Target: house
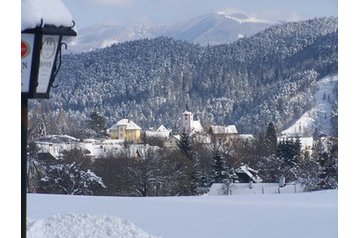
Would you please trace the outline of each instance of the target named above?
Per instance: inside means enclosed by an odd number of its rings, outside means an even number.
[[[223,126],[212,125],[209,129],[209,134],[211,135],[212,139],[212,141],[218,143],[228,145],[232,145],[232,142],[236,139],[237,139],[239,135],[235,125]]]
[[[180,135],[174,135],[170,136],[167,140],[166,139],[163,143],[164,148],[173,149],[177,149],[177,144],[180,140]]]
[[[156,130],[149,130],[145,131],[145,136],[148,137],[154,137],[160,139],[165,139],[169,138],[170,134],[172,130],[169,130],[162,125]]]
[[[301,151],[303,154],[307,154],[310,156],[312,155],[314,142],[313,137],[292,137],[287,135],[283,135],[279,137],[277,137],[277,143],[279,143],[286,140],[296,140],[296,138],[299,138],[301,146]]]
[[[258,171],[251,168],[246,165],[243,165],[236,169],[235,171],[238,176],[238,181],[234,181],[234,183],[216,183],[212,184],[207,194],[210,195],[230,195],[253,194],[270,194],[293,193],[301,193],[306,191],[306,186],[302,183],[285,183],[283,177],[283,185],[280,177],[280,183],[262,183],[262,179],[257,175]]]
[[[133,143],[139,143],[141,140],[141,128],[136,124],[132,121],[128,119],[122,119],[116,123],[110,128],[109,127],[110,138],[112,139],[123,140],[124,142]]]
[[[203,144],[207,144],[207,145],[212,143],[211,136],[207,133],[203,131],[198,132],[194,130],[193,130],[191,134],[188,136],[190,136],[192,141],[196,143]]]

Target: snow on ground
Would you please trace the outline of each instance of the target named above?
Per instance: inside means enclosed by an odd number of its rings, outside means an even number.
[[[315,102],[314,107],[305,113],[296,121],[294,125],[283,131],[282,134],[294,136],[297,134],[303,134],[308,131],[313,132],[316,126],[322,133],[331,134],[331,122],[330,120],[331,116],[332,102],[335,101],[333,93],[338,84],[338,76],[336,75],[334,76],[328,76],[323,78],[319,80],[317,85],[318,89],[315,94],[314,97]]]
[[[151,146],[147,144],[132,144],[125,147],[124,145],[124,141],[120,140],[115,140],[109,139],[105,140],[87,139],[82,142],[78,139],[65,135],[50,135],[48,136],[42,137],[35,140],[36,143],[39,148],[39,153],[49,153],[57,159],[62,157],[65,151],[69,151],[75,149],[81,149],[86,151],[86,155],[96,159],[99,158],[105,158],[112,157],[115,155],[122,155],[123,153],[127,154],[132,157],[136,157],[138,152],[143,155],[150,149],[156,150],[160,148],[157,146]]]
[[[28,194],[28,237],[34,238],[75,237],[107,238],[118,237],[149,237],[143,231],[153,235],[165,238],[200,238],[221,237],[228,238],[232,237],[257,238],[267,237],[272,238],[338,238],[338,190],[332,190],[308,193],[217,196],[171,197],[151,197],[143,198],[121,197],[79,196],[35,194]],[[133,236],[123,236],[120,231],[130,232],[131,229]]]
[[[102,238],[110,237],[123,238],[156,238],[144,232],[132,223],[126,220],[122,220],[117,217],[104,216],[100,215],[89,215],[67,214],[62,215],[58,214],[53,217],[36,221],[28,221],[27,234],[28,238],[53,238],[57,237],[76,238],[87,238],[91,237]]]

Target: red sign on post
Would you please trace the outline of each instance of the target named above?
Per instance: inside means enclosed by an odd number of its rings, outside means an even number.
[[[21,41],[21,58],[23,58],[27,56],[30,52],[30,48],[28,44],[29,43],[27,43],[23,41]]]

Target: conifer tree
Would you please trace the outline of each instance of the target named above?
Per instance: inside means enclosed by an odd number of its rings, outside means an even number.
[[[318,152],[318,162],[320,166],[319,177],[320,181],[319,183],[319,187],[323,189],[334,189],[338,187],[338,141],[337,139],[332,137],[328,139],[327,146],[327,150],[322,150]]]
[[[265,135],[264,141],[264,145],[265,151],[267,156],[274,155],[276,155],[277,149],[277,135],[275,127],[273,123],[271,121],[268,125]]]
[[[104,117],[99,114],[100,113],[95,111],[91,113],[89,117],[90,117],[87,123],[88,128],[89,128],[96,132],[96,135],[99,136],[103,135],[105,131],[106,127],[106,121]]]
[[[280,171],[281,175],[284,175],[288,181],[296,179],[296,177],[293,172],[296,166],[298,166],[299,159],[301,155],[301,143],[299,138],[298,137],[294,139],[290,138],[291,139],[285,139],[282,141],[280,141],[277,147],[277,157],[280,162]]]
[[[178,146],[179,151],[181,151],[184,156],[185,154],[185,157],[191,160],[193,160],[193,154],[192,143],[189,134],[183,130],[180,134],[180,139],[177,143],[177,148]]]
[[[228,177],[228,169],[226,163],[225,158],[223,153],[218,145],[214,145],[212,157],[212,171],[213,175],[212,180],[213,183],[221,183],[225,181]]]

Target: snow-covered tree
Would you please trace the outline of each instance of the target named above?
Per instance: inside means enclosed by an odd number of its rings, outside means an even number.
[[[225,157],[224,154],[219,146],[215,144],[212,151],[212,183],[221,183],[225,180],[228,179],[228,170]]]
[[[70,164],[63,164],[51,165],[48,167],[47,174],[41,180],[41,192],[48,193],[55,193],[75,195],[94,195],[94,190],[102,188],[106,188],[101,178],[94,173],[90,170],[85,171],[81,170],[77,167],[75,163]]]
[[[161,182],[156,173],[157,168],[155,165],[158,159],[158,155],[154,150],[149,150],[142,158],[134,159],[130,165],[129,170],[130,182],[133,188],[135,193],[140,196],[145,197],[149,195],[153,195],[154,193],[153,189],[156,184]]]
[[[95,111],[91,113],[87,122],[87,127],[92,130],[96,133],[96,136],[103,136],[105,135],[106,127],[106,121],[104,117],[100,115],[100,113],[96,111]]]
[[[320,188],[325,189],[334,189],[338,187],[338,139],[333,137],[329,137],[331,138],[327,138],[325,142],[326,148],[322,149],[319,149],[318,153],[317,154],[317,159],[320,167],[319,170],[319,175],[318,175],[320,180],[319,183]]]
[[[275,155],[270,155],[272,156],[264,156],[259,159],[256,165],[256,166],[259,171],[259,175],[263,180],[265,182],[269,183],[278,182],[278,178],[282,175],[281,169],[282,165],[282,161],[278,159]]]

